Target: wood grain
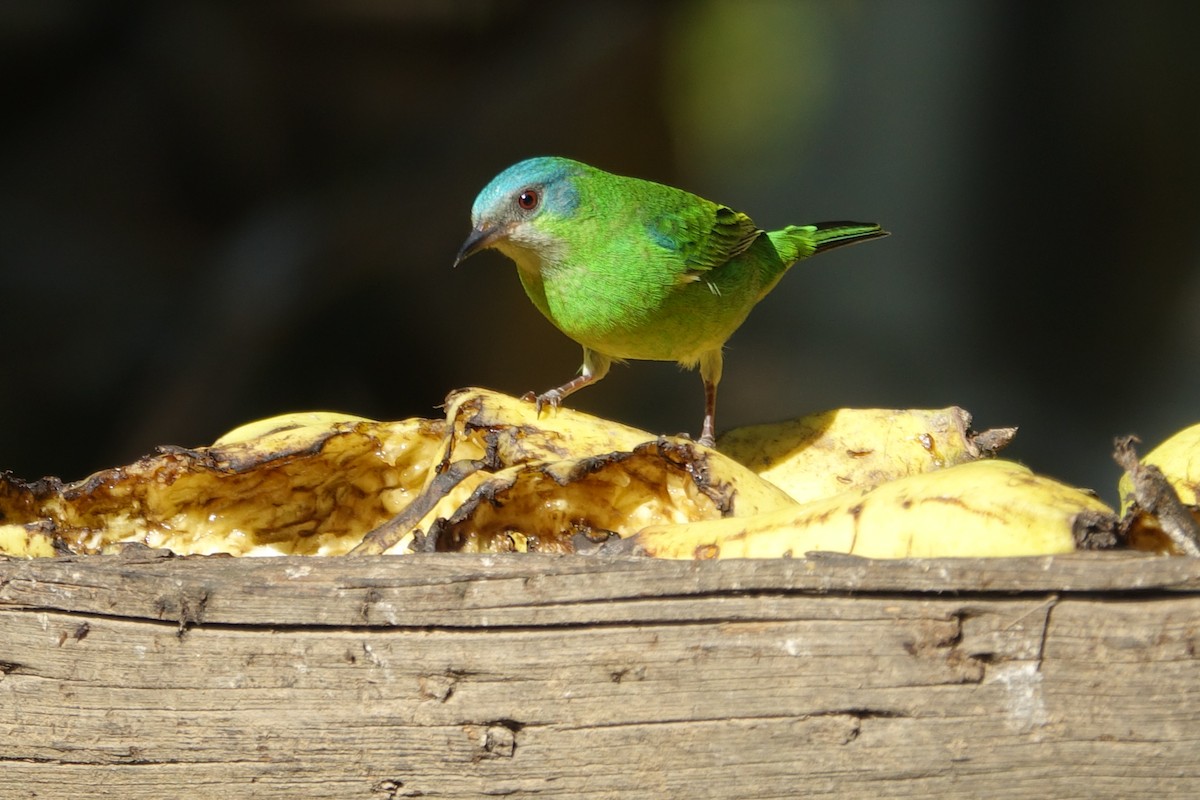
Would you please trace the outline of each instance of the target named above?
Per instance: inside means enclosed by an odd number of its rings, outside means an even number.
[[[855,558],[698,562],[440,554],[354,559],[162,558],[138,555],[0,562],[0,797],[265,798],[687,797],[692,798],[877,797],[1193,797],[1200,794],[1200,561],[1109,554],[990,560],[870,561]]]

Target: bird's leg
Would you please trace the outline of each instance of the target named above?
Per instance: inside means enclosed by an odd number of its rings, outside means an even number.
[[[705,378],[704,382],[705,396],[705,414],[700,437],[698,443],[703,446],[710,447],[715,446],[715,409],[717,384]]]
[[[701,355],[700,364],[700,373],[703,381],[705,393],[705,414],[700,437],[698,443],[703,446],[710,447],[715,446],[715,415],[717,387],[721,378],[723,363],[723,356],[720,348]]]
[[[606,376],[611,365],[611,358],[584,347],[584,362],[579,376],[556,388],[551,389],[539,395],[534,396],[532,392],[525,394],[524,399],[534,401],[538,416],[546,405],[556,409],[563,399],[584,387],[597,382]]]

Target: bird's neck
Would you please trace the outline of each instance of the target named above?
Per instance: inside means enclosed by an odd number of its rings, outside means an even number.
[[[553,271],[558,261],[558,253],[557,248],[545,247],[529,248],[510,242],[499,242],[496,248],[514,262],[523,278],[533,279],[540,282],[548,271]]]
[[[500,242],[496,248],[512,260],[517,265],[518,269],[523,275],[540,276],[542,260],[537,252],[505,242]]]
[[[529,251],[521,251],[519,255],[515,253],[509,254],[518,267],[518,276],[527,295],[540,312],[553,322],[554,317],[550,309],[546,295],[546,289],[541,270],[541,259],[537,254]]]

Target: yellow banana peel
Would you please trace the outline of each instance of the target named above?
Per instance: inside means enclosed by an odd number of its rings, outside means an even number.
[[[1200,423],[1177,432],[1139,460],[1134,447],[1137,437],[1122,437],[1117,440],[1114,456],[1124,471],[1118,485],[1122,515],[1122,530],[1130,548],[1167,554],[1200,556]]]
[[[333,555],[347,552],[364,532],[388,519],[419,492],[443,438],[443,423],[417,419],[387,423],[345,417],[298,425],[295,414],[258,422],[259,430],[240,429],[218,440],[223,444],[197,449],[165,448],[128,466],[104,471],[66,486],[53,478],[27,484],[0,474],[0,513],[7,523],[0,553],[25,556],[45,555],[45,544],[34,534],[49,527],[58,550],[76,553],[106,553],[132,542],[185,554],[228,553],[238,555]],[[30,534],[29,546],[22,546],[21,531]]]
[[[626,537],[652,524],[673,526],[697,520],[748,517],[795,506],[794,501],[774,486],[716,452],[686,442],[658,439],[628,450],[550,463],[532,462],[511,467],[484,479],[462,503],[453,500],[429,513],[422,522],[422,549],[479,552],[535,551],[550,552],[574,552],[576,536],[601,533]]]
[[[632,451],[636,446],[658,438],[653,434],[565,407],[547,408],[539,415],[533,402],[486,389],[470,388],[451,393],[446,400],[446,415],[448,428],[447,445],[443,460],[450,461],[466,458],[491,458],[494,465],[500,469],[525,463],[558,461],[619,451]]]
[[[108,552],[133,542],[186,554],[222,552],[240,555],[402,553],[410,550],[571,552],[616,537],[650,555],[677,558],[800,556],[813,549],[879,557],[1031,554],[1070,550],[1080,525],[1104,525],[1113,515],[1099,500],[1010,463],[978,460],[1008,442],[1012,429],[971,434],[969,415],[957,408],[927,411],[839,410],[790,422],[731,431],[720,440],[725,453],[683,439],[660,437],[563,407],[538,414],[532,402],[481,389],[466,389],[447,397],[445,419],[378,422],[332,411],[287,414],[243,425],[201,449],[165,448],[132,464],[65,485],[51,478],[29,484],[0,473],[0,554],[28,556]]]
[[[977,461],[898,479],[870,489],[850,492],[746,519],[728,519],[677,526],[651,526],[637,533],[621,548],[658,557],[682,559],[802,557],[812,551],[838,552],[873,558],[1023,556],[1070,552],[1076,548],[1076,536],[1092,525],[1115,525],[1115,514],[1094,495],[1036,474],[1021,465],[1005,460]]]
[[[7,523],[0,525],[0,555],[11,555],[34,558],[39,557],[49,557],[68,554],[69,550],[60,552],[53,534],[39,525],[27,525]]]
[[[757,514],[795,504],[782,490],[721,453],[679,438],[656,438],[650,433],[561,407],[538,416],[533,403],[482,389],[469,389],[452,394],[447,400],[447,433],[438,462],[427,478],[425,491],[441,493],[418,520],[406,521],[406,528],[371,533],[357,553],[403,553],[417,540],[428,549],[484,551],[536,550],[569,553],[573,537],[581,531],[606,531],[625,536],[647,525]],[[476,461],[479,466],[446,490],[438,478],[450,465]]]
[[[254,442],[255,449],[264,452],[276,452],[291,449],[298,444],[302,446],[321,436],[327,430],[339,425],[375,422],[366,418],[338,412],[320,411],[286,413],[258,420],[240,426],[222,435],[213,444],[213,448],[250,442]]]
[[[959,407],[932,410],[842,409],[827,411],[785,422],[737,428],[718,438],[717,449],[788,492],[797,502],[806,502],[855,489],[868,488],[900,478],[991,456],[1011,441],[1017,429],[1004,428],[975,433],[971,428],[971,415]]]
[[[434,521],[451,516],[486,485],[495,486],[496,475],[524,464],[542,464],[629,450],[655,438],[652,434],[564,407],[545,410],[540,416],[532,402],[486,389],[470,388],[452,392],[446,399],[446,433],[435,461],[437,466],[426,473],[421,499],[428,509],[416,520],[406,520],[405,530],[394,526],[370,531],[364,544],[354,549],[355,554],[404,553],[411,546],[415,536],[429,530]],[[452,464],[481,461],[476,469],[464,470],[464,477],[447,485],[441,478]],[[547,544],[548,549],[561,549]]]
[[[333,412],[285,414],[237,427],[206,448],[165,448],[126,467],[105,471],[70,485],[51,480],[29,484],[0,475],[0,554],[28,556],[108,552],[133,542],[181,554],[338,555],[351,551],[400,553],[438,527],[441,543],[460,543],[452,549],[571,551],[571,538],[581,531],[629,533],[650,524],[756,514],[794,504],[786,493],[720,453],[681,439],[656,439],[651,434],[564,408],[538,416],[532,403],[485,390],[464,390],[448,398],[446,420],[408,420],[391,424]],[[405,524],[371,536],[400,518]]]
[[[1181,502],[1191,507],[1200,507],[1200,423],[1179,431],[1153,449],[1140,460],[1143,464],[1156,466],[1175,490]],[[1133,483],[1129,475],[1123,474],[1118,485],[1122,514],[1128,513],[1134,501]]]

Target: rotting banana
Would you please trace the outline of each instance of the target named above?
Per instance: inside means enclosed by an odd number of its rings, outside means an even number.
[[[345,418],[297,425],[295,414],[258,422],[260,436],[243,428],[219,439],[224,444],[195,449],[165,448],[126,467],[103,471],[67,486],[54,479],[26,483],[0,474],[0,512],[7,523],[0,553],[29,556],[44,554],[45,548],[35,534],[49,526],[60,549],[76,553],[108,552],[130,541],[183,554],[231,553],[237,555],[335,555],[347,552],[365,532],[397,513],[419,492],[443,439],[444,423],[419,419],[388,423]],[[22,547],[21,531],[31,534],[30,546]]]
[[[9,524],[0,524],[0,556],[6,555],[32,558],[65,555],[70,552],[64,549],[60,550],[51,530],[47,530],[47,526],[35,525]]]
[[[572,535],[581,530],[610,531],[625,535],[649,524],[756,514],[794,504],[786,493],[723,454],[679,438],[657,438],[646,432],[563,407],[539,416],[533,403],[484,389],[466,389],[447,397],[447,435],[437,469],[431,470],[424,492],[442,492],[420,521],[405,530],[390,525],[386,531],[372,531],[354,554],[405,553],[414,540],[436,542],[436,550],[496,551],[534,549],[557,552],[569,551]],[[471,460],[479,467],[448,488],[437,485],[442,471]]]
[[[814,414],[785,422],[732,429],[718,438],[717,449],[788,492],[796,500],[802,503],[856,489],[869,488],[892,480],[992,456],[1014,437],[1016,428],[1000,428],[977,433],[971,430],[971,415],[959,407],[934,410],[840,409]]]
[[[289,439],[296,439],[302,442],[311,440],[313,434],[342,423],[375,422],[366,418],[338,412],[320,411],[286,413],[254,421],[240,426],[222,435],[213,443],[213,447],[219,447],[256,440],[256,450],[271,451],[287,448]]]
[[[1076,538],[1091,528],[1116,525],[1115,513],[1093,495],[1036,474],[1017,463],[987,459],[902,478],[865,491],[855,491],[746,519],[727,519],[676,526],[651,526],[609,549],[618,552],[636,552],[657,557],[682,559],[802,557],[808,551],[830,551],[875,558],[1017,556],[1062,553],[1075,550]]]
[[[1134,449],[1136,437],[1123,437],[1117,440],[1114,456],[1124,471],[1118,485],[1121,500],[1122,528],[1128,546],[1134,549],[1181,555],[1200,556],[1200,423],[1179,431],[1139,460]]]
[[[422,549],[475,552],[539,551],[544,552],[573,552],[575,536],[592,532],[627,536],[649,525],[675,525],[692,521],[728,517],[750,517],[795,506],[794,501],[776,487],[721,454],[688,442],[660,438],[632,449],[562,461],[522,463],[484,477],[463,501],[448,496],[426,516],[415,535]],[[402,540],[388,552],[398,552],[408,544]]]
[[[841,550],[866,555],[1001,555],[1068,547],[1062,531],[1107,524],[1112,514],[1095,499],[1005,462],[954,463],[989,454],[1011,438],[1011,429],[971,435],[968,415],[956,409],[906,412],[842,410],[789,423],[731,431],[721,442],[750,468],[724,453],[678,438],[664,438],[565,408],[539,415],[531,402],[472,388],[449,396],[446,419],[379,422],[333,412],[290,413],[241,426],[204,448],[169,447],[123,468],[107,470],[70,485],[49,479],[27,483],[0,473],[0,554],[32,556],[112,551],[129,541],[186,554],[219,552],[252,555],[406,552],[410,546],[433,550],[566,552],[614,536],[628,536],[642,551],[671,557],[798,556],[809,550]],[[856,490],[803,506],[767,477],[775,477],[799,497],[853,485]],[[924,473],[884,483],[872,492],[862,488],[910,472]]]
[[[632,451],[636,446],[655,439],[650,433],[564,407],[539,415],[533,403],[487,389],[470,388],[452,392],[446,399],[446,434],[435,462],[436,466],[427,473],[418,503],[431,509],[405,531],[389,522],[386,529],[373,529],[353,552],[357,554],[401,553],[406,551],[415,532],[427,531],[434,520],[450,516],[496,474],[515,466],[555,462],[622,451]],[[443,479],[454,464],[462,476],[448,483]],[[477,462],[473,468],[463,468],[470,462]]]
[[[108,552],[130,542],[169,549],[178,554],[327,555],[405,551],[414,534],[426,536],[440,520],[456,519],[441,541],[446,548],[510,550],[519,538],[522,549],[569,550],[572,536],[583,530],[630,532],[650,524],[756,514],[794,504],[784,492],[724,455],[685,440],[656,439],[647,433],[566,409],[539,419],[532,404],[492,392],[471,389],[448,398],[448,420],[383,423],[331,412],[285,414],[238,427],[207,448],[167,448],[125,467],[105,471],[68,486],[54,480],[26,483],[0,475],[0,513],[8,524],[0,537],[0,553],[29,556],[65,552]],[[510,520],[498,535],[493,520]],[[385,536],[364,537],[390,525]]]
[[[651,433],[597,417],[563,406],[538,413],[534,403],[490,390],[473,388],[453,392],[447,397],[445,406],[450,445],[443,459],[450,461],[467,458],[490,458],[500,469],[525,463],[557,461],[621,451],[631,451],[637,446],[658,438]]]
[[[1200,507],[1200,424],[1196,424],[1177,432],[1146,454],[1141,460],[1143,464],[1156,466],[1175,490],[1181,502],[1191,507]],[[1128,513],[1133,502],[1133,485],[1126,473],[1121,478],[1118,485],[1122,514]]]

